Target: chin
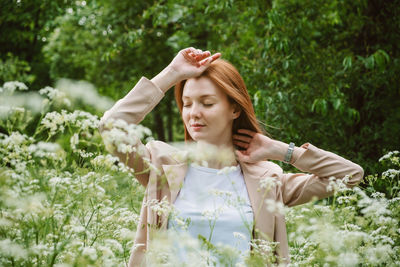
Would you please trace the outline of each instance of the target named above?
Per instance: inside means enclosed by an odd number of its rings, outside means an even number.
[[[208,141],[203,137],[202,138],[201,134],[193,133],[191,134],[190,134],[193,140],[197,142],[198,141],[206,141],[204,142]]]

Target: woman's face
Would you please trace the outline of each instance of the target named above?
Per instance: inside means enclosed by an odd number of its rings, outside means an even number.
[[[240,114],[229,101],[227,95],[220,89],[207,77],[201,77],[187,80],[184,87],[182,96],[183,104],[182,116],[186,127],[191,137],[196,141],[204,141],[218,146],[223,145],[228,146],[232,146],[232,128],[233,122]]]

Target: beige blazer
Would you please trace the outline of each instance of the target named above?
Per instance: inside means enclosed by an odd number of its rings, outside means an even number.
[[[279,242],[277,254],[289,261],[289,250],[284,216],[279,214],[269,212],[265,206],[265,199],[272,199],[288,206],[293,206],[305,203],[311,200],[315,197],[319,199],[330,196],[333,192],[326,192],[330,177],[341,179],[347,175],[351,176],[348,183],[349,188],[356,185],[363,179],[363,169],[358,165],[335,154],[318,148],[308,143],[301,145],[307,150],[292,164],[298,169],[305,173],[284,173],[278,165],[268,161],[264,161],[252,164],[239,161],[254,214],[254,238],[266,239],[272,241]],[[174,202],[178,194],[187,170],[187,164],[176,159],[172,155],[178,150],[165,142],[158,141],[150,141],[145,147],[141,142],[136,146],[143,151],[143,156],[149,158],[152,164],[157,167],[159,171],[152,170],[147,174],[138,176],[138,181],[146,187],[143,203],[152,200],[160,200],[165,197],[170,203]],[[156,85],[143,76],[133,89],[123,98],[118,101],[110,110],[106,111],[100,122],[99,130],[103,132],[105,123],[109,118],[125,120],[128,124],[138,124],[159,102],[163,98],[164,94]],[[142,204],[137,232],[135,239],[135,245],[130,257],[129,266],[139,266],[144,265],[144,253],[152,238],[154,231],[158,229],[166,229],[168,219],[164,215],[158,216],[156,212],[147,205]],[[278,179],[281,183],[271,190],[266,191],[260,187],[260,180],[273,178]],[[123,159],[123,155],[116,153],[114,154]],[[127,165],[132,165],[131,160]]]

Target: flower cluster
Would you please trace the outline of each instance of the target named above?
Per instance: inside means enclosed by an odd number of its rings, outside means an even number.
[[[27,93],[18,104],[6,98],[18,90],[26,91],[28,87],[18,82],[7,82],[0,89],[0,106],[13,110],[13,116],[0,117],[0,125],[4,130],[0,135],[0,266],[7,266],[123,266],[128,261],[139,220],[139,212],[145,190],[136,182],[132,170],[113,156],[106,153],[97,130],[99,123],[98,118],[90,113],[82,111],[51,111],[44,113],[37,129],[27,123],[32,120],[33,109],[28,104]],[[381,174],[373,175],[367,191],[356,187],[350,191],[345,184],[348,177],[343,180],[331,179],[328,190],[336,190],[332,199],[298,206],[285,211],[292,266],[397,266],[400,261],[400,196],[398,192],[399,162],[399,151],[391,151],[381,158],[380,163],[393,165]],[[206,240],[201,241],[184,234],[171,233],[167,231],[156,237],[147,249],[146,259],[150,266],[209,266],[250,266],[279,265],[276,250],[280,244],[266,240],[253,239],[249,245],[253,249],[238,262],[239,254],[234,247],[214,245]],[[144,153],[139,139],[149,139],[151,132],[142,126],[130,125],[123,121],[106,122],[104,134],[111,147],[122,153],[133,151]],[[216,160],[222,165],[231,161],[232,153],[204,146],[195,146],[177,153],[177,158],[203,164]],[[179,227],[183,229],[191,222],[180,220],[172,206],[165,197],[160,201],[147,201],[146,205],[159,216],[175,216]],[[211,193],[224,199],[226,205],[239,205],[243,202],[230,192],[215,190]],[[203,216],[212,228],[224,207],[203,211]],[[51,100],[63,97],[61,86],[56,89],[47,87],[40,91]],[[269,177],[260,181],[260,189],[268,191],[281,184],[278,180]],[[392,182],[394,190],[381,192],[373,188],[376,182],[379,187],[381,178]],[[282,205],[266,198],[265,207],[272,213],[283,213]],[[245,240],[242,233],[234,232],[235,240]],[[235,169],[230,167],[222,170],[220,174],[224,175]],[[46,128],[50,131],[49,138],[42,134]],[[158,169],[146,158],[149,168]]]
[[[120,119],[114,120],[115,119],[110,119],[105,122],[103,126],[105,130],[102,131],[102,138],[107,150],[111,153],[115,151],[125,154],[135,152],[143,155],[143,147],[139,146],[140,140],[145,138],[151,136],[151,131],[147,128],[141,125],[129,124],[125,121]]]
[[[174,145],[178,148],[176,152],[172,155],[177,161],[191,163],[206,167],[210,167],[209,166],[210,161],[215,166],[230,166],[235,160],[235,155],[231,149],[225,148],[221,148],[214,145],[202,142],[198,142],[196,143],[186,144],[175,143]],[[237,169],[233,166],[231,167],[225,167],[220,170],[219,174],[226,174]]]
[[[266,193],[267,192],[276,187],[276,186],[280,186],[282,184],[281,181],[280,181],[274,177],[266,177],[268,178],[261,179],[259,183],[260,183],[260,189],[264,189]]]
[[[47,86],[46,87],[39,90],[39,94],[47,96],[50,100],[56,102],[56,103],[60,103],[65,105],[68,107],[70,107],[72,103],[71,102],[67,97],[67,95],[63,92],[57,89]]]
[[[42,126],[50,131],[49,135],[52,136],[59,132],[64,132],[66,126],[73,126],[80,130],[84,132],[90,130],[97,129],[99,124],[99,120],[97,116],[91,114],[80,110],[77,110],[71,113],[67,112],[66,110],[62,110],[61,113],[57,112],[50,112],[45,115],[41,122]]]
[[[28,88],[24,83],[17,81],[8,81],[10,82],[5,82],[1,88],[0,86],[0,93],[6,94],[5,93],[11,94],[15,92],[14,91],[18,90],[23,91],[29,90],[28,89]]]
[[[89,106],[93,107],[98,110],[102,111],[106,110],[112,106],[113,102],[110,98],[104,96],[100,96],[97,91],[93,85],[85,81],[74,81],[66,79],[61,79],[57,82],[56,86],[58,94],[62,94],[70,98],[74,102],[80,101]]]
[[[150,200],[145,203],[146,206],[150,207],[150,209],[154,211],[159,216],[165,216],[167,217],[175,212],[174,206],[170,204],[168,200],[167,200],[165,196],[163,199],[159,201],[155,199]]]

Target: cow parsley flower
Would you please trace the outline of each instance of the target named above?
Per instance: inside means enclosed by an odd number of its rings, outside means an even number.
[[[10,82],[5,82],[2,87],[3,88],[3,92],[6,92],[11,94],[15,91],[17,90],[24,91],[28,90],[28,88],[24,83],[17,81],[8,81]]]
[[[271,190],[271,189],[281,185],[281,181],[280,181],[273,177],[268,177],[263,179],[262,179],[259,181],[261,190],[262,189],[266,189],[264,190],[267,191]]]
[[[284,211],[284,206],[282,202],[276,201],[272,199],[267,199],[265,200],[266,208],[267,210],[272,213],[284,214],[285,210]]]

